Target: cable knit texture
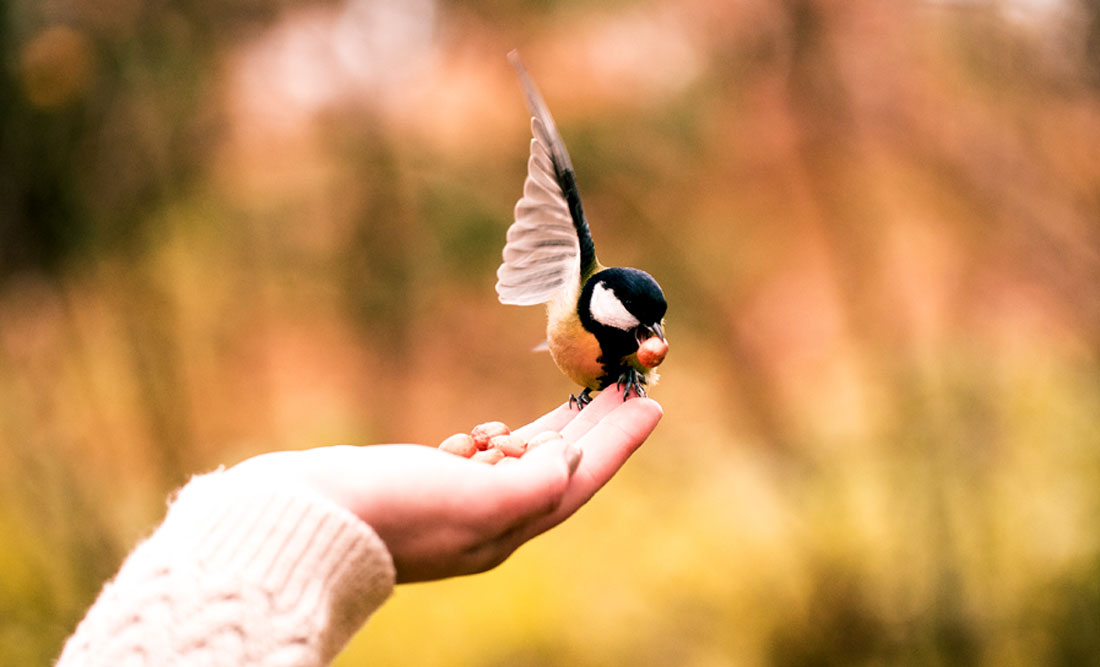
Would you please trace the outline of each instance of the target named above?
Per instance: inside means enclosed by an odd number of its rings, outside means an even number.
[[[279,488],[265,481],[221,471],[193,478],[180,492],[159,529],[132,552],[113,581],[109,582],[65,646],[58,667],[93,665],[228,665],[301,666],[326,665],[393,591],[395,576],[392,560],[382,541],[371,528],[349,512],[309,490]]]

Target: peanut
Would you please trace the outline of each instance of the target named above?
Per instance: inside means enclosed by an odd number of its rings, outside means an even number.
[[[507,435],[511,432],[508,426],[501,422],[497,421],[483,423],[473,428],[471,434],[479,450],[485,450],[489,448],[489,442],[494,436],[503,435]]]
[[[476,443],[471,435],[463,433],[456,433],[443,441],[438,448],[442,450],[465,458],[469,458],[475,454],[478,450]]]
[[[490,464],[494,464],[506,458],[506,456],[501,450],[494,448],[490,448],[488,449],[476,452],[471,458],[471,460],[484,462]]]
[[[490,441],[490,447],[499,450],[507,456],[514,457],[521,457],[527,448],[527,443],[520,436],[511,434],[494,436]]]
[[[648,368],[654,368],[661,364],[667,355],[668,347],[667,342],[655,336],[653,336],[644,341],[639,347],[637,354],[638,361],[644,366]]]

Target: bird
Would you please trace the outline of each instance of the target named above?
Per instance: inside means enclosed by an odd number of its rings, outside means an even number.
[[[515,50],[507,55],[517,74],[530,112],[532,137],[523,192],[514,209],[514,220],[507,231],[495,288],[501,303],[511,305],[547,305],[547,339],[545,344],[561,372],[581,387],[580,393],[569,395],[569,408],[583,409],[597,393],[614,384],[623,390],[624,402],[633,394],[641,398],[658,380],[656,368],[663,360],[668,350],[664,320],[668,306],[663,291],[655,279],[642,269],[604,266],[597,259],[592,234],[583,209],[572,163],[549,109]]]

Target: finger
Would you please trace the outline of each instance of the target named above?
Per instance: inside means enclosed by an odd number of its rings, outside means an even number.
[[[527,524],[541,517],[555,512],[563,500],[579,456],[578,450],[562,440],[542,445],[521,458],[503,460],[487,472],[493,473],[493,479],[483,491],[486,508],[502,534],[512,530],[515,526]]]
[[[517,545],[553,527],[575,512],[607,483],[652,432],[663,415],[662,407],[650,398],[630,400],[618,406],[575,443],[583,455],[557,508],[551,513],[539,518],[526,526],[519,526],[511,537],[518,540]]]
[[[490,469],[496,479],[491,491],[483,494],[488,517],[497,527],[496,531],[475,541],[461,556],[469,563],[462,570],[469,573],[481,572],[492,568],[501,563],[525,541],[516,537],[541,519],[554,513],[560,505],[568,486],[568,481],[580,458],[580,451],[574,446],[562,440],[545,444],[520,458],[506,458]],[[479,521],[480,525],[485,526],[487,522]]]
[[[622,390],[613,385],[604,390],[573,418],[561,431],[567,441],[577,441],[601,420],[624,402]]]
[[[577,474],[581,476],[571,487],[571,492],[585,492],[584,500],[588,499],[616,473],[630,456],[648,437],[656,427],[663,415],[663,409],[656,401],[646,398],[637,398],[621,404],[580,439],[577,444],[585,454]]]
[[[559,431],[576,416],[576,411],[568,403],[564,403],[555,409],[526,425],[516,429],[515,433],[527,439],[547,430]]]

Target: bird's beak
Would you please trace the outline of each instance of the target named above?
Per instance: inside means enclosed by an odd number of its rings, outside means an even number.
[[[667,342],[660,323],[656,323],[651,325],[646,325],[644,324],[637,327],[636,334],[639,344],[650,338],[655,336],[663,342]]]
[[[660,323],[656,323],[649,327],[653,335],[657,336],[662,342],[667,342],[664,334],[663,329]]]

